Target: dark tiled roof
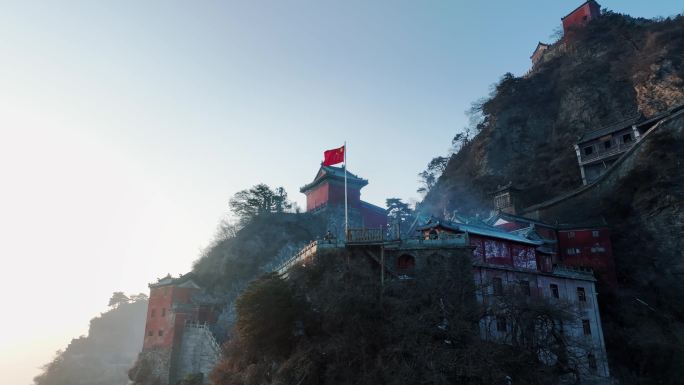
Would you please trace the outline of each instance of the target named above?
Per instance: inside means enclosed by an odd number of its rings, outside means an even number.
[[[148,288],[153,288],[167,286],[176,286],[193,287],[200,288],[193,282],[194,274],[192,273],[188,273],[177,278],[173,278],[169,273],[165,278],[158,279],[156,283],[150,283]]]
[[[344,167],[321,166],[321,167],[317,173],[315,179],[310,183],[300,188],[300,192],[304,193],[306,191],[314,187],[321,182],[326,179],[334,179],[343,181],[345,176]],[[359,177],[352,173],[347,171],[347,184],[354,184],[359,185],[362,187],[368,184],[367,180]]]
[[[532,58],[537,51],[538,49],[539,51],[540,47],[547,47],[547,49],[550,45],[545,43],[539,42],[538,41],[538,45],[535,48],[532,55],[529,57]]]
[[[630,127],[638,122],[642,117],[641,115],[636,115],[625,120],[615,123],[611,125],[600,128],[596,130],[585,133],[579,140],[578,143],[581,143],[596,139],[601,137],[626,128]]]
[[[521,243],[539,246],[544,242],[531,240],[515,234],[507,232],[495,227],[482,224],[480,225],[456,223],[440,220],[438,221],[432,221],[421,226],[416,227],[416,231],[420,231],[440,227],[455,231],[464,232],[495,238],[504,239]]]

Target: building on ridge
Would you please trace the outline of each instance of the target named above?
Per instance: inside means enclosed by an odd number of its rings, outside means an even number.
[[[545,43],[539,42],[530,58],[531,59],[533,68],[539,63],[543,56],[546,50],[547,51],[548,50],[550,45]]]
[[[345,201],[344,180],[345,176],[344,167],[321,166],[312,182],[302,187],[299,191],[306,195],[307,201],[306,212],[314,212],[339,210],[343,213]],[[361,200],[361,189],[368,184],[368,180],[359,177],[347,170],[347,198],[350,217],[355,222],[354,227],[377,228],[384,228],[387,224],[387,213],[385,209]]]
[[[189,273],[174,279],[169,275],[149,285],[150,291],[143,344],[143,348],[134,366],[129,373],[129,377],[136,383],[156,383],[162,385],[174,384],[188,376],[202,376],[202,383],[208,383],[208,375],[220,358],[221,352],[211,328],[217,321],[218,312],[214,304],[202,302],[197,298],[203,291],[193,278],[193,274]]]
[[[599,4],[593,0],[589,0],[579,6],[561,19],[563,27],[564,37],[570,36],[573,30],[582,27],[592,20],[599,17],[601,12]]]

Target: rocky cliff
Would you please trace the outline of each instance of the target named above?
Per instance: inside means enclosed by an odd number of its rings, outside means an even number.
[[[684,102],[684,16],[658,21],[641,19],[610,13],[605,15],[574,34],[572,40],[557,43],[553,47],[554,53],[526,77],[503,76],[490,97],[477,105],[483,118],[477,128],[480,132],[461,151],[454,155],[436,186],[426,196],[423,206],[437,213],[448,210],[474,211],[491,208],[489,193],[509,181],[523,190],[524,204],[534,204],[577,187],[582,184],[573,145],[582,134],[638,114],[650,116]]]

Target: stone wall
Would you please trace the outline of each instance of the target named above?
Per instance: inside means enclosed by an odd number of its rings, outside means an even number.
[[[169,383],[169,370],[171,358],[171,349],[167,348],[157,348],[155,349],[147,350],[140,353],[134,365],[129,371],[129,378],[135,385],[164,385]]]
[[[220,359],[221,355],[221,350],[209,328],[203,325],[187,325],[184,330],[176,361],[175,380],[182,380],[187,377],[199,373],[203,374],[204,383],[208,383],[209,375]]]

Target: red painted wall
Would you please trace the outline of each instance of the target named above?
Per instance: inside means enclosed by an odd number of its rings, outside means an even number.
[[[592,268],[595,272],[600,281],[604,282],[611,286],[615,286],[617,282],[615,274],[614,260],[612,252],[612,244],[610,238],[610,230],[605,229],[562,230],[558,231],[558,236],[559,254],[562,264],[573,266],[579,266]]]
[[[593,2],[588,2],[564,18],[562,21],[564,32],[567,35],[573,28],[577,28],[583,26],[590,20],[600,15],[600,8],[597,3]]]
[[[307,202],[307,211],[310,211],[323,205],[328,204],[344,204],[344,184],[336,181],[326,181],[321,183],[313,189],[306,192]],[[360,204],[360,189],[355,186],[348,186],[347,192],[348,196],[347,198],[349,207],[359,208]]]
[[[367,228],[385,228],[387,225],[387,215],[363,206],[361,206],[360,210],[363,220],[363,226]]]
[[[182,288],[171,286],[157,287],[151,288],[149,298],[143,350],[161,347],[170,348],[177,337],[177,331],[182,330],[185,323],[186,319],[192,319],[196,315],[179,313],[174,315],[171,310],[174,303],[183,304],[189,304],[191,296],[199,289],[189,288]],[[159,331],[162,331],[162,336],[159,336]]]

